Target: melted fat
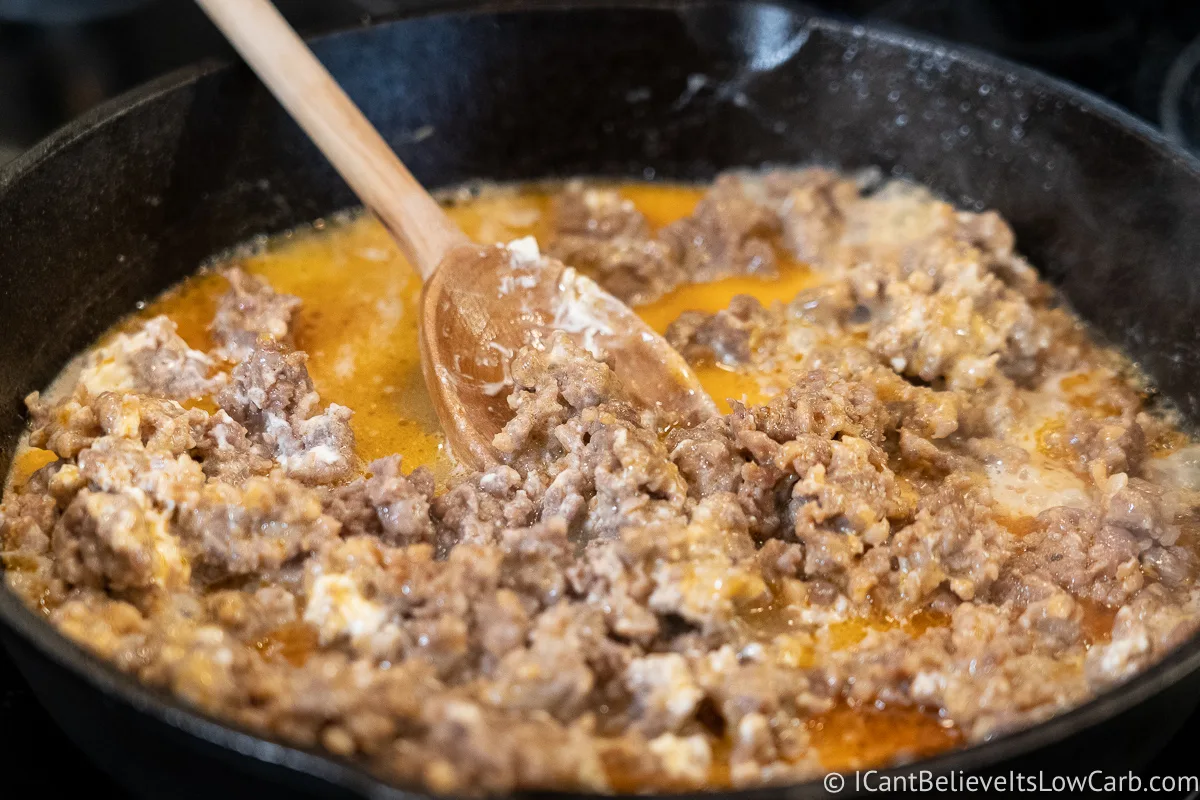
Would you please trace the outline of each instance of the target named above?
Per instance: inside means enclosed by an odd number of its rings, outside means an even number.
[[[426,464],[444,481],[451,466],[420,369],[417,322],[420,282],[375,219],[365,217],[293,233],[271,242],[262,253],[241,260],[244,269],[267,279],[276,290],[296,295],[303,301],[295,344],[309,353],[309,371],[323,400],[351,407],[360,457],[365,461],[400,452],[406,470]],[[814,740],[823,762],[833,769],[883,761],[895,752],[931,753],[955,744],[957,733],[944,728],[934,715],[917,710],[862,709],[851,714],[842,708],[812,721]],[[736,294],[750,294],[765,304],[786,302],[817,280],[802,264],[784,263],[779,280],[744,277],[682,287],[638,311],[660,333],[685,310],[718,311]],[[481,243],[501,243],[532,234],[544,243],[548,229],[548,194],[539,191],[515,192],[501,190],[449,207],[449,213],[471,238]],[[212,347],[206,328],[213,314],[217,297],[227,288],[224,280],[211,272],[190,279],[149,306],[125,326],[125,330],[156,314],[166,314],[178,323],[180,335],[194,348],[206,350]],[[729,398],[757,404],[781,388],[783,375],[766,377],[709,364],[696,372],[723,410],[729,410]],[[702,188],[634,185],[621,188],[656,227],[690,214],[702,195]]]
[[[426,464],[444,481],[451,466],[420,370],[417,327],[420,281],[374,218],[362,217],[328,226],[319,224],[271,241],[262,253],[240,259],[244,269],[267,279],[278,291],[294,294],[304,302],[296,331],[296,346],[308,352],[310,374],[324,401],[351,407],[360,456],[364,462],[393,453],[402,454],[406,470]],[[960,741],[959,733],[934,715],[918,709],[839,707],[808,722],[813,743],[827,769],[847,769],[887,762],[901,755],[922,756],[952,747]],[[725,308],[735,294],[750,294],[765,304],[786,302],[818,280],[803,264],[784,263],[779,280],[742,277],[683,287],[638,311],[660,333],[686,309],[712,312]],[[531,234],[544,242],[547,236],[549,195],[543,190],[499,190],[455,204],[448,211],[470,237],[482,243],[507,242]],[[171,316],[188,345],[205,351],[213,347],[206,328],[226,282],[210,270],[187,280],[116,329],[128,330],[157,313]],[[1032,464],[1026,474],[993,475],[992,487],[1018,517],[1076,497],[1083,482],[1057,464]],[[786,385],[786,364],[778,374],[761,375],[709,364],[696,372],[723,410],[729,410],[729,400],[760,403]],[[700,188],[633,184],[620,187],[656,227],[690,214],[703,193]],[[911,620],[852,620],[834,624],[828,634],[850,646],[869,630],[901,625],[917,635],[927,627],[946,624],[946,618],[927,615]],[[263,640],[262,649],[300,664],[317,641],[313,626],[301,625]],[[10,480],[18,484],[53,457],[45,451],[27,450],[18,456]],[[770,639],[785,632],[775,617],[747,623]],[[1100,634],[1112,626],[1108,611],[1093,610],[1091,622]],[[718,780],[722,764],[713,764]],[[211,398],[198,404],[210,408]]]

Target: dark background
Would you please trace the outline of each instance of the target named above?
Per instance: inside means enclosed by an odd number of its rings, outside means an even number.
[[[1097,0],[1083,5],[1042,0],[857,0],[797,4],[866,22],[925,33],[985,49],[1070,80],[1103,95],[1163,129],[1180,142],[1200,150],[1200,3],[1195,0]],[[0,165],[59,126],[107,98],[172,69],[209,57],[230,57],[230,50],[189,0],[0,0]],[[0,652],[0,798],[121,797],[113,782],[90,766],[46,717],[4,656]],[[306,34],[356,25],[410,8],[437,6],[436,0],[275,0],[294,25]],[[1195,743],[1200,721],[1196,721],[1145,774],[1180,775],[1195,773]]]
[[[820,1],[801,4],[866,21],[930,33],[983,48],[1072,80],[1104,95],[1181,138],[1200,144],[1200,76],[1192,78],[1195,62],[1200,62],[1200,44],[1188,51],[1187,47],[1200,33],[1200,3],[1192,0],[1097,0],[1084,4],[1037,0],[869,0]],[[0,163],[96,103],[169,70],[213,55],[228,57],[230,51],[189,0],[0,0]],[[304,33],[315,33],[397,13],[403,9],[437,6],[436,0],[276,0],[280,8]]]

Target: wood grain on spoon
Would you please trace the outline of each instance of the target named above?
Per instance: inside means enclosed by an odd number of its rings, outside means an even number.
[[[519,347],[546,342],[552,330],[563,330],[592,353],[605,353],[634,402],[656,410],[668,424],[691,425],[719,413],[682,357],[625,305],[573,269],[539,254],[532,240],[510,247],[473,245],[415,178],[268,0],[196,0],[370,210],[380,219],[424,281],[421,326],[422,365],[434,405],[455,457],[479,468],[499,462],[491,441],[512,415],[505,398],[509,387],[503,367]]]

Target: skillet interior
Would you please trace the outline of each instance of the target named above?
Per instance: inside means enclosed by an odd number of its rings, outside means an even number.
[[[994,207],[1013,223],[1022,251],[1064,290],[1082,315],[1135,356],[1192,421],[1200,419],[1200,351],[1192,322],[1200,307],[1189,273],[1199,258],[1200,167],[1144,126],[1099,100],[1039,75],[966,52],[816,20],[768,4],[678,3],[667,9],[634,8],[440,16],[339,34],[320,40],[318,52],[426,186],[445,186],[481,176],[498,181],[581,174],[699,180],[729,166],[821,161],[847,168],[875,165],[918,179],[963,205]],[[164,80],[68,128],[18,161],[0,177],[0,375],[2,464],[24,424],[20,398],[49,381],[67,359],[128,310],[190,272],[205,256],[261,233],[282,230],[353,204],[353,196],[246,70],[203,67]],[[259,795],[251,780],[288,781],[294,790],[362,796],[396,795],[355,770],[228,731],[140,688],[60,638],[7,591],[0,590],[0,615],[18,663],[63,725],[110,768],[148,794]],[[1087,757],[1114,769],[1145,757],[1194,706],[1200,643],[1195,641],[1121,690],[1037,728],[920,765],[934,770],[997,768],[1031,752],[1061,775],[1067,756]],[[133,772],[120,766],[130,757],[157,769]],[[807,785],[798,794],[822,794],[820,786]]]

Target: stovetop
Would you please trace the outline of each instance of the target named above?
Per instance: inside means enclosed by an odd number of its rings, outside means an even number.
[[[1192,0],[1092,0],[1083,16],[1067,5],[1039,0],[833,0],[806,5],[871,23],[908,29],[974,45],[1068,79],[1105,96],[1156,125],[1181,142],[1200,150],[1200,4]],[[190,2],[167,0],[0,0],[0,123],[0,163],[91,105],[166,71],[212,54],[229,53]],[[76,796],[84,789],[91,798],[124,797],[122,791],[67,740],[40,707],[5,655],[0,651],[0,775],[8,798]],[[366,14],[386,14],[403,7],[434,5],[437,0],[276,0],[302,31],[311,32],[357,23]],[[1200,736],[1200,712],[1142,775],[1187,775],[1196,773],[1194,743]],[[60,18],[53,24],[38,23],[36,16],[53,6]],[[98,15],[104,5],[114,9],[114,16]]]

